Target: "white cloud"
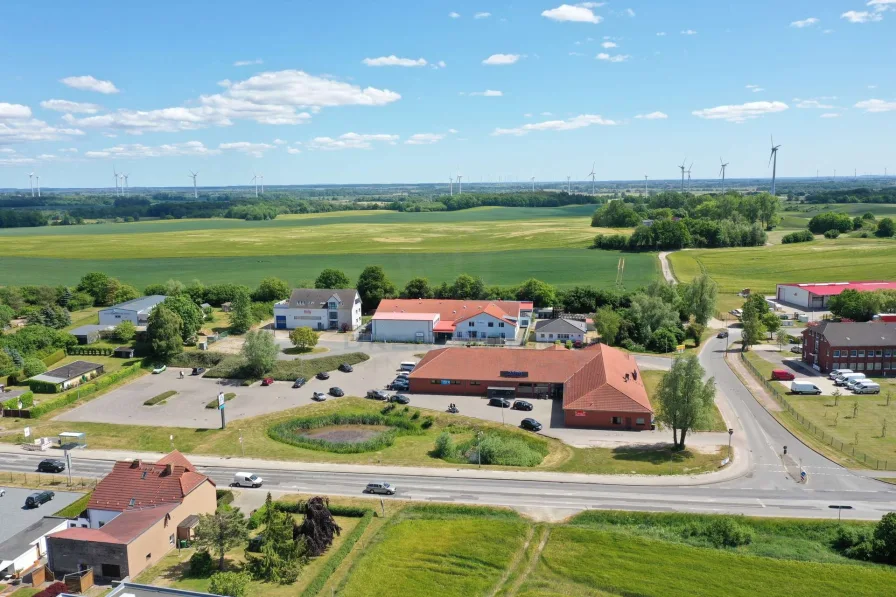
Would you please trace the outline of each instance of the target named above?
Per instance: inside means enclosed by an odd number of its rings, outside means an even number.
[[[254,65],[259,65],[263,64],[263,60],[259,59],[252,60],[242,60],[234,62],[232,66],[238,67]]]
[[[52,126],[41,120],[33,118],[31,109],[25,105],[0,102],[0,146],[26,142],[54,140],[65,137],[85,135],[82,130],[75,128],[60,128]]]
[[[818,99],[804,99],[794,98],[795,107],[801,109],[825,109],[827,110],[836,108],[835,106],[821,103]]]
[[[599,53],[596,57],[597,60],[606,61],[614,63],[618,63],[627,61],[631,57],[628,55],[620,54],[612,55],[605,53]]]
[[[461,18],[459,17],[461,16],[459,13],[455,12],[451,11],[448,16],[453,19]]]
[[[635,17],[636,15],[635,11],[633,9],[629,8],[628,8],[626,9],[625,10],[625,14],[630,17]]]
[[[492,97],[503,97],[503,92],[499,90],[486,90],[484,91],[471,92],[467,95],[473,96]]]
[[[445,61],[443,60],[441,60],[436,63],[436,65],[440,68],[445,68],[447,65]]]
[[[606,119],[599,115],[584,114],[565,120],[554,120],[537,123],[527,124],[514,128],[496,128],[491,135],[495,136],[508,135],[522,136],[534,131],[562,131],[571,130],[588,127],[593,125],[610,126],[617,124],[616,122]]]
[[[459,131],[457,129],[451,128],[447,131],[451,134],[457,134]]]
[[[549,112],[550,111],[546,111],[539,114],[542,116],[548,117],[553,116],[553,113]]]
[[[856,11],[851,10],[841,14],[841,18],[850,21],[848,22],[859,24],[871,22],[877,22],[882,20],[883,16],[881,12]]]
[[[853,107],[865,110],[866,112],[877,113],[896,111],[896,101],[888,101],[877,99],[870,99],[856,103]]]
[[[5,166],[18,166],[32,164],[37,161],[33,158],[21,156],[14,156],[9,158],[0,158],[0,165]]]
[[[514,64],[519,60],[521,56],[517,54],[494,54],[482,61],[482,64],[487,65],[510,65]]]
[[[365,65],[373,67],[391,66],[412,67],[427,66],[427,61],[422,58],[415,59],[405,58],[400,58],[393,54],[393,55],[374,58],[366,58],[362,61]]]
[[[32,113],[31,109],[27,105],[4,103],[0,102],[0,120],[26,119],[31,117]]]
[[[582,2],[577,4],[579,6],[591,9],[598,8],[603,6],[606,5],[606,2]]]
[[[277,138],[272,142],[276,145],[284,145],[288,144],[288,142],[284,140]]]
[[[43,101],[40,104],[43,108],[55,111],[69,113],[81,113],[94,114],[103,110],[102,106],[96,104],[88,103],[74,102],[66,100],[55,99]]]
[[[523,116],[526,118],[530,118],[534,115],[531,113],[525,113]]]
[[[64,148],[59,150],[60,152],[65,153],[78,153],[79,150],[76,148]]]
[[[693,111],[692,114],[703,119],[716,120],[725,120],[730,122],[741,123],[749,119],[754,119],[766,114],[781,112],[789,108],[787,104],[779,101],[761,101],[759,102],[750,102],[739,105],[725,105],[716,107]]]
[[[819,116],[822,118],[827,118],[825,119],[833,118],[837,118],[841,115],[838,113],[824,113]]]
[[[744,87],[749,90],[750,90],[755,93],[761,92],[765,90],[765,89],[757,85],[749,84]]]
[[[237,151],[243,153],[259,158],[263,156],[264,152],[275,147],[272,144],[248,142],[242,141],[244,142],[231,142],[219,144],[218,149],[221,150]]]
[[[789,26],[796,28],[804,28],[812,26],[820,22],[818,18],[812,17],[804,19],[791,22]]]
[[[662,37],[666,36],[666,32],[657,32],[655,36]]]
[[[310,148],[325,150],[360,149],[370,149],[373,142],[383,142],[394,144],[398,141],[399,135],[381,134],[359,134],[351,132],[342,135],[335,139],[328,137],[315,137],[309,144]]]
[[[492,13],[486,12],[478,12],[474,14],[474,19],[483,19],[488,18],[493,15],[490,14]]]
[[[406,144],[413,145],[435,144],[444,138],[444,135],[431,133],[421,133],[412,135],[405,142]]]
[[[301,150],[297,148],[291,147],[286,149],[287,153],[293,155],[301,153]]]
[[[85,157],[92,158],[145,158],[179,156],[204,156],[221,154],[221,150],[209,148],[199,141],[190,141],[185,143],[166,144],[158,146],[148,146],[141,144],[124,144],[104,149],[85,152]]]
[[[821,32],[824,34],[829,34],[833,33],[834,30],[832,29],[826,29]]]
[[[52,160],[57,158],[57,156],[52,154],[41,154],[37,156],[37,159],[42,160]]]
[[[680,33],[683,35],[691,36],[697,34],[696,30],[688,29],[686,30],[682,30]]]
[[[584,4],[591,4],[590,2],[580,5],[574,5],[563,4],[558,7],[543,11],[540,15],[549,19],[560,22],[579,22],[597,24],[603,20],[602,16],[595,15],[591,7]]]
[[[577,57],[585,56],[585,54],[584,53],[572,51],[573,52],[569,52],[569,55],[572,56],[579,56]]]
[[[668,119],[668,115],[660,111],[650,112],[652,113],[643,114],[639,114],[635,116],[636,119],[653,120],[659,120]]]
[[[602,47],[606,49],[616,48],[619,46],[614,42],[610,41],[606,41],[601,44]]]
[[[876,84],[872,84],[867,86],[868,89],[873,90],[877,88],[877,86]]]
[[[92,76],[88,75],[86,76],[72,76],[61,79],[60,82],[70,87],[81,90],[93,91],[104,94],[109,94],[118,93],[119,91],[111,81],[105,80],[99,80]]]

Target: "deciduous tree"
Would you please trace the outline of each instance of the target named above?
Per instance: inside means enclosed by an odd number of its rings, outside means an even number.
[[[319,338],[318,334],[310,328],[304,327],[294,329],[290,332],[289,337],[294,346],[300,349],[312,348],[317,345]]]
[[[136,336],[136,326],[129,320],[125,320],[115,327],[114,334],[117,341],[124,343],[130,342]]]
[[[677,449],[684,450],[687,431],[706,424],[711,417],[714,400],[715,389],[714,378],[703,382],[704,371],[700,364],[696,355],[688,355],[675,358],[671,370],[662,377],[657,394],[658,408],[656,420],[673,429],[673,440]]]
[[[517,291],[517,299],[523,301],[532,301],[535,308],[541,308],[554,306],[558,304],[557,293],[555,287],[547,283],[534,278],[530,278],[523,283]]]
[[[209,581],[208,589],[212,594],[228,597],[245,597],[249,588],[250,576],[244,572],[219,572],[212,575]]]
[[[246,333],[245,341],[242,347],[241,352],[246,360],[248,372],[255,376],[260,376],[272,369],[279,352],[279,347],[276,342],[272,333],[265,330],[253,330]]]
[[[153,309],[148,318],[147,327],[147,336],[150,342],[154,355],[165,363],[173,357],[183,351],[182,329],[183,324],[178,314],[162,304]]]
[[[682,296],[684,311],[689,315],[693,316],[696,322],[705,326],[715,313],[718,290],[718,285],[707,274],[702,274],[687,284]]]
[[[189,295],[183,293],[172,296],[169,296],[161,303],[177,314],[180,318],[182,323],[181,332],[182,341],[186,343],[190,341],[195,337],[202,325],[204,318],[204,314],[197,304],[190,299]]]
[[[219,560],[218,566],[219,570],[224,570],[224,557],[227,552],[241,544],[248,538],[248,533],[246,520],[238,510],[230,509],[220,509],[212,514],[203,514],[199,516],[199,522],[195,529],[194,544],[200,549],[204,549],[218,556]]]
[[[357,289],[362,301],[363,309],[368,312],[376,309],[382,299],[392,297],[396,295],[396,289],[394,285],[387,277],[382,266],[369,266],[364,269],[360,275],[357,284]]]
[[[332,268],[325,268],[318,276],[314,283],[314,287],[318,289],[342,289],[349,288],[351,283],[346,274],[340,270]]]
[[[291,290],[287,282],[275,277],[267,277],[261,281],[252,295],[253,301],[264,302],[279,301],[289,297]]]
[[[252,324],[253,319],[251,307],[251,302],[248,289],[244,287],[235,287],[231,301],[231,309],[230,314],[231,330],[237,334],[242,334],[249,330]]]
[[[433,291],[430,285],[428,279],[423,277],[415,277],[408,281],[401,294],[402,298],[409,299],[428,299],[433,297]]]

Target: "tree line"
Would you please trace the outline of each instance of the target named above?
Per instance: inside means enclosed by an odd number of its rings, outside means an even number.
[[[590,195],[573,193],[537,191],[533,192],[524,191],[508,193],[467,193],[450,196],[440,196],[431,201],[414,200],[400,201],[394,201],[389,205],[389,209],[406,212],[454,211],[486,206],[513,207],[560,207],[570,205],[601,204],[604,199]]]
[[[896,187],[879,188],[861,187],[860,188],[827,190],[812,192],[808,193],[804,198],[804,202],[815,204],[840,203],[896,203]]]

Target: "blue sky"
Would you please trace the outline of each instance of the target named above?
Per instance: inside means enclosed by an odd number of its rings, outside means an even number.
[[[199,185],[248,184],[256,169],[268,184],[434,182],[462,172],[465,180],[585,178],[595,160],[598,179],[674,179],[683,157],[694,162],[694,178],[717,177],[720,155],[729,163],[727,177],[766,176],[770,133],[780,145],[779,176],[814,176],[816,172],[896,172],[891,136],[896,126],[896,0],[792,0],[653,2],[638,0],[599,3],[451,1],[311,2],[43,2],[39,11],[28,1],[6,0],[0,10],[0,187],[28,187],[28,172],[37,170],[45,187],[112,186],[112,167],[130,174],[130,186],[187,185],[188,169],[199,170]]]

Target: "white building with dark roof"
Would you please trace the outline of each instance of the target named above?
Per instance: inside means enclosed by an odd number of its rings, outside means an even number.
[[[356,289],[294,289],[289,299],[274,304],[275,329],[292,329],[307,327],[317,330],[354,330],[361,326],[361,299]]]
[[[584,342],[587,329],[587,325],[584,321],[562,318],[542,320],[537,321],[535,327],[535,338],[537,342],[552,342],[561,341]]]
[[[167,298],[163,295],[150,295],[108,307],[98,312],[99,320],[99,325],[108,326],[106,325],[116,326],[124,321],[130,321],[136,326],[146,326],[149,315],[155,307]]]

